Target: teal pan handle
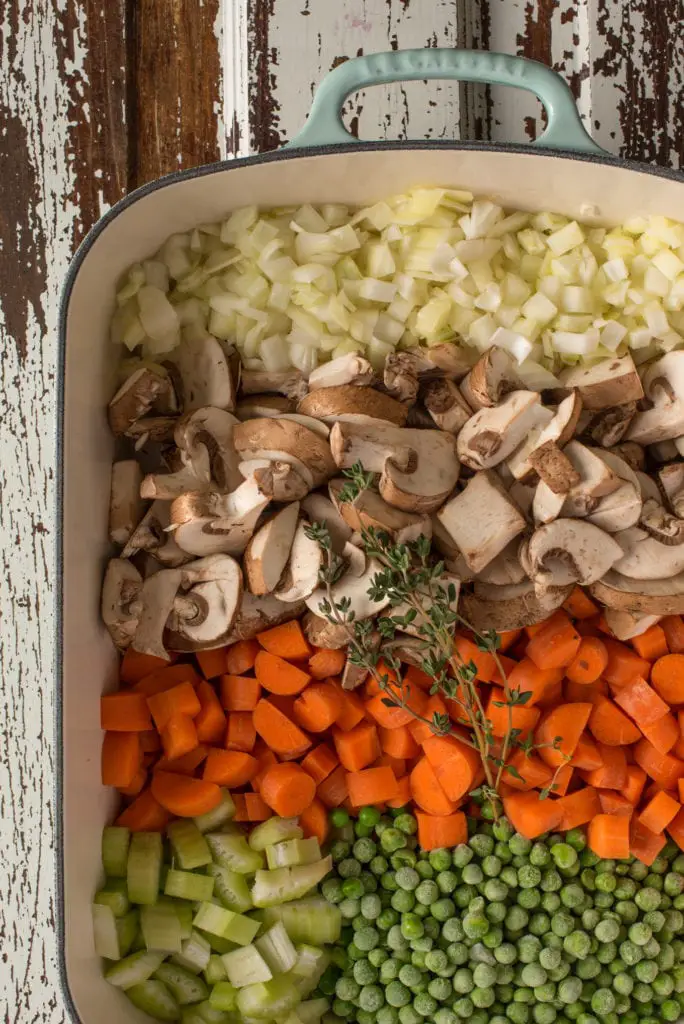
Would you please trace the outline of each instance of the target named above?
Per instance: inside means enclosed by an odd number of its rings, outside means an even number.
[[[382,52],[348,60],[327,74],[317,89],[307,122],[297,136],[287,145],[288,149],[346,144],[360,141],[349,133],[342,122],[341,113],[345,100],[358,90],[397,81],[444,79],[510,86],[531,92],[538,97],[547,112],[548,126],[542,135],[530,145],[540,148],[550,148],[606,155],[584,129],[571,92],[565,80],[546,65],[524,58],[500,53],[451,49],[426,48],[410,50]]]

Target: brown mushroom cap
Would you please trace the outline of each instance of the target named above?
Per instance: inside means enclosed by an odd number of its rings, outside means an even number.
[[[329,423],[335,422],[346,416],[356,416],[361,415],[388,422],[402,427],[406,421],[408,411],[406,405],[389,396],[374,389],[348,384],[335,387],[320,388],[310,393],[300,401],[298,408],[299,412],[322,420]]]
[[[589,591],[594,598],[606,607],[628,612],[636,616],[645,615],[656,615],[660,616],[680,614],[684,614],[684,572],[666,579],[638,580],[626,577],[613,569],[600,580],[590,586]]]
[[[499,632],[522,628],[536,624],[545,619],[562,605],[572,592],[573,586],[551,587],[538,596],[531,581],[507,586],[495,586],[487,584],[476,584],[472,593],[461,594],[460,609],[465,619],[478,631],[495,630]]]
[[[301,424],[285,419],[261,418],[240,423],[234,428],[233,437],[236,450],[245,458],[260,458],[262,452],[281,452],[296,458],[306,465],[312,474],[313,486],[321,486],[335,473],[336,469],[328,441]]]
[[[108,414],[110,428],[115,435],[122,435],[127,433],[134,423],[148,413],[156,401],[170,386],[169,378],[160,371],[144,366],[131,374],[120,387],[109,403]]]

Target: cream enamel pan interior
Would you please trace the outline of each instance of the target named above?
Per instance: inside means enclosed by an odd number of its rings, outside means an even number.
[[[110,345],[108,327],[118,278],[130,264],[152,254],[171,233],[185,231],[202,222],[220,220],[234,209],[249,204],[264,206],[334,202],[362,205],[415,186],[449,186],[469,189],[511,208],[555,211],[592,224],[611,225],[638,214],[662,214],[684,222],[684,181],[668,174],[597,158],[511,148],[500,149],[422,144],[346,146],[309,155],[303,151],[230,163],[170,177],[137,192],[111,211],[86,240],[73,266],[64,301],[62,327],[64,351],[62,468],[62,619],[61,714],[63,757],[61,778],[63,957],[65,993],[84,1024],[146,1019],[102,979],[101,968],[92,946],[90,902],[100,880],[100,836],[115,806],[110,794],[100,786],[99,695],[114,687],[118,659],[99,617],[101,575],[108,555],[107,520],[112,443],[104,412],[112,393],[117,352]]]

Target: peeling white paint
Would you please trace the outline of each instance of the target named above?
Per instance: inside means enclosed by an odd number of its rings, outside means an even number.
[[[248,30],[249,0],[223,0],[215,26],[222,70],[223,90],[222,116],[219,120],[219,146],[222,159],[233,156],[240,157],[249,155],[250,123],[250,107],[249,103],[250,77],[248,66]]]

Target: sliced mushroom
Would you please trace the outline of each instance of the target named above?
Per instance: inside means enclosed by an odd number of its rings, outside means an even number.
[[[248,398],[243,398],[236,404],[235,415],[242,421],[257,418],[276,418],[286,413],[296,412],[296,404],[294,400],[278,395],[265,393],[253,395]]]
[[[467,374],[474,364],[477,357],[475,351],[469,348],[458,339],[454,339],[455,343],[446,342],[432,347],[424,353],[426,358],[445,377],[458,382]]]
[[[175,529],[175,540],[183,550],[198,556],[222,553],[236,555],[244,551],[256,527],[259,517],[271,500],[261,490],[253,476],[229,494],[189,492],[176,499],[171,506],[171,522]]]
[[[303,520],[298,523],[294,536],[288,561],[281,581],[275,590],[275,596],[281,601],[288,603],[302,601],[309,597],[319,585],[319,575],[324,563],[324,555],[319,543],[308,536],[309,524]]]
[[[535,525],[545,525],[551,523],[559,517],[564,509],[566,494],[554,492],[544,480],[540,480],[535,490],[532,505],[532,517]]]
[[[346,647],[350,639],[348,630],[345,626],[336,624],[307,610],[302,620],[302,627],[309,643],[316,647],[331,649],[340,649]]]
[[[356,417],[363,416],[401,426],[406,422],[407,407],[395,399],[372,388],[361,388],[352,384],[322,388],[309,393],[299,404],[298,411],[329,424],[337,422],[353,422]]]
[[[622,548],[615,540],[596,526],[581,520],[561,518],[549,524],[538,528],[529,540],[527,548],[528,570],[537,593],[542,593],[546,588],[564,586],[573,583],[587,585],[602,577],[622,556]]]
[[[331,431],[330,444],[334,459],[339,468],[351,468],[357,461],[368,471],[381,473],[379,488],[382,497],[391,505],[408,512],[429,513],[440,507],[451,493],[458,479],[460,466],[456,453],[455,439],[446,432],[393,427],[388,425],[362,426],[337,422]]]
[[[526,579],[526,574],[520,562],[519,553],[520,541],[516,538],[507,545],[477,576],[478,582],[502,586],[520,583]]]
[[[348,656],[342,674],[341,684],[343,689],[348,691],[355,690],[365,682],[369,674],[369,670],[366,666],[354,664]]]
[[[308,494],[311,484],[311,475],[304,464],[293,458],[292,462],[264,459],[252,459],[239,464],[240,471],[245,479],[253,476],[263,494],[278,502],[287,502],[300,500]]]
[[[653,580],[670,578],[684,572],[684,544],[670,545],[664,544],[652,536],[643,528],[635,526],[620,532],[614,536],[623,550],[623,555],[614,565],[615,571],[629,578],[639,580]]]
[[[463,617],[475,630],[482,631],[494,629],[499,632],[521,628],[536,624],[546,618],[561,606],[570,595],[573,589],[573,585],[562,587],[550,587],[537,596],[532,582],[527,582],[502,586],[495,586],[488,584],[475,584],[473,594],[462,593],[460,603],[460,610]]]
[[[666,579],[638,580],[627,577],[616,571],[612,570],[589,588],[591,595],[599,602],[607,607],[630,613],[635,616],[650,615],[664,616],[684,613],[684,573]]]
[[[161,564],[170,568],[180,566],[188,562],[191,556],[179,547],[172,532],[168,530],[171,523],[170,516],[170,507],[167,501],[158,500],[152,504],[129,538],[121,554],[123,558],[132,558],[139,552],[145,552],[151,555]]]
[[[653,403],[653,407],[636,414],[626,435],[628,439],[646,445],[650,445],[679,437],[684,434],[684,351],[672,351],[650,364],[644,374],[643,389],[648,399]]]
[[[246,395],[274,392],[294,400],[300,400],[308,393],[307,383],[302,373],[297,370],[275,371],[248,370],[243,368],[240,383],[241,394]]]
[[[127,437],[132,440],[136,451],[141,450],[149,441],[159,443],[172,440],[178,417],[164,416],[146,416],[132,424],[126,433]]]
[[[594,511],[587,516],[587,521],[611,533],[615,533],[628,528],[636,524],[641,514],[642,502],[642,491],[638,475],[624,459],[619,456],[612,450],[596,448],[590,450],[602,460],[623,481],[617,489],[610,494],[600,499]]]
[[[684,462],[680,463],[672,463],[661,468],[658,472],[660,484],[674,514],[684,519]]]
[[[619,443],[624,438],[637,410],[636,401],[628,402],[600,411],[591,422],[589,432],[592,439],[595,443],[604,447],[611,447]]]
[[[423,389],[423,401],[426,409],[435,425],[441,429],[456,436],[471,417],[473,412],[455,383],[446,378],[428,382]]]
[[[484,471],[473,476],[462,491],[447,502],[437,514],[436,518],[446,530],[473,573],[479,573],[517,536],[526,528],[526,521],[519,509],[510,498],[496,475],[490,471]]]
[[[182,569],[164,569],[145,579],[141,593],[142,608],[137,628],[131,646],[140,653],[147,654],[166,660],[170,658],[163,641],[166,623],[173,609],[182,578]]]
[[[626,641],[642,634],[660,621],[661,615],[646,615],[636,616],[629,612],[611,608],[605,608],[604,613],[605,621],[612,633],[618,640]]]
[[[346,385],[363,386],[371,385],[374,378],[374,372],[370,363],[364,358],[355,353],[350,353],[329,361],[314,369],[309,376],[308,383],[309,391]]]
[[[555,494],[566,494],[580,483],[581,478],[579,473],[573,466],[569,459],[559,447],[555,441],[547,441],[533,450],[529,457],[530,464],[540,477]]]
[[[177,424],[174,435],[182,467],[174,473],[148,474],[142,482],[141,493],[142,497],[172,499],[190,490],[196,491],[210,488],[223,491],[235,489],[243,479],[239,467],[239,459],[234,446],[233,437],[234,427],[240,423],[231,413],[219,408],[200,408],[184,416]]]
[[[143,580],[137,569],[127,559],[115,558],[109,561],[104,577],[101,601],[101,611],[103,620],[116,646],[121,650],[129,646],[136,632],[143,606],[142,601]]]
[[[530,518],[532,517],[532,508],[535,491],[535,487],[521,482],[515,481],[511,486],[507,488],[509,495],[524,515]]]
[[[225,640],[226,645],[242,640],[251,639],[261,632],[265,630],[300,617],[305,608],[304,602],[287,604],[280,601],[272,595],[257,596],[247,592],[243,592],[241,604],[229,635]]]
[[[299,471],[300,465],[304,465],[309,473],[308,483],[311,488],[321,486],[335,473],[335,465],[328,441],[308,428],[290,420],[280,418],[276,419],[261,418],[237,424],[233,433],[235,447],[244,460],[264,458],[274,461],[296,462],[295,467]]]
[[[435,513],[431,516],[432,528],[432,538],[434,547],[444,557],[446,569],[462,582],[468,582],[475,578],[475,574],[471,570],[455,542],[438,518]]]
[[[397,400],[407,405],[413,405],[417,399],[420,385],[420,376],[430,369],[430,363],[420,353],[413,351],[392,352],[385,360],[383,382],[387,393]]]
[[[639,471],[635,474],[640,490],[642,501],[650,499],[658,503],[662,503],[661,495],[658,486],[654,480],[644,472]]]
[[[170,388],[169,378],[159,370],[144,366],[131,374],[120,387],[109,403],[108,410],[109,427],[116,436],[127,434],[131,427],[151,410],[156,401]]]
[[[646,531],[649,535],[664,545],[673,546],[684,543],[684,520],[677,517],[668,512],[659,501],[649,498],[644,501],[639,522],[640,527]]]
[[[299,511],[299,502],[293,502],[282,509],[256,532],[248,543],[244,556],[244,568],[249,588],[252,593],[260,595],[271,593],[275,590],[282,575],[289,558],[296,530]]]
[[[308,495],[301,503],[302,510],[307,517],[310,523],[318,522],[326,526],[331,539],[333,550],[337,553],[341,553],[346,543],[350,540],[352,533],[351,527],[346,523],[332,499],[326,495],[316,492]]]
[[[645,465],[645,453],[643,447],[635,442],[628,441],[624,441],[619,444],[612,447],[612,452],[621,458],[635,471],[643,470]]]
[[[134,460],[115,461],[112,466],[109,517],[109,536],[111,541],[120,546],[125,545],[143,515],[144,503],[140,496],[140,486],[143,474],[139,464]]]
[[[474,411],[495,406],[509,393],[524,388],[516,370],[516,365],[511,355],[497,346],[491,346],[477,361],[461,383],[460,390],[469,405]]]
[[[554,413],[542,406],[538,411],[539,425],[531,430],[528,436],[505,463],[516,480],[526,481],[534,476],[534,468],[529,458],[535,450],[549,442],[555,442],[558,448],[563,448],[572,438],[577,427],[582,408],[581,400],[577,392],[573,392],[562,400]]]
[[[580,474],[580,482],[572,487],[566,498],[563,511],[566,516],[585,516],[596,510],[600,499],[616,490],[620,485],[620,478],[597,452],[575,441],[569,441],[564,450],[574,469]]]
[[[230,632],[241,602],[242,592],[242,574],[238,562],[226,555],[215,555],[194,562],[182,570],[181,588],[186,591],[177,597],[167,623],[166,643],[170,650],[179,651],[204,650],[223,645]]]
[[[612,408],[620,404],[639,401],[644,395],[641,380],[631,355],[627,354],[623,358],[606,359],[587,367],[580,365],[566,369],[559,377],[564,388],[576,388],[579,392],[585,408],[592,411]]]
[[[656,463],[666,463],[678,458],[679,453],[675,440],[666,440],[648,445],[648,454]]]
[[[456,440],[458,456],[464,464],[475,470],[492,468],[507,459],[525,439],[526,435],[545,419],[546,412],[541,405],[539,393],[530,391],[512,391],[495,407],[482,408],[471,417],[460,431]]]
[[[374,616],[384,609],[389,603],[389,599],[374,601],[368,593],[375,576],[382,570],[380,565],[375,559],[367,559],[363,552],[350,543],[345,546],[344,554],[349,560],[349,569],[331,588],[332,600],[337,604],[344,600],[350,601],[349,610],[354,613],[354,621],[361,621]],[[307,607],[317,615],[324,616],[322,605],[328,600],[326,588],[318,587],[306,600]]]
[[[173,361],[177,369],[180,382],[181,402],[184,413],[208,407],[230,411],[234,411],[236,399],[236,389],[229,357],[219,341],[211,335],[195,336],[187,334],[178,348],[173,353]]]
[[[340,478],[334,478],[329,485],[330,494],[345,523],[354,531],[372,528],[388,534],[396,544],[404,544],[415,540],[420,536],[432,537],[432,524],[429,515],[406,512],[389,505],[377,492],[369,490],[361,492],[354,501],[341,502],[339,494],[346,481]]]

